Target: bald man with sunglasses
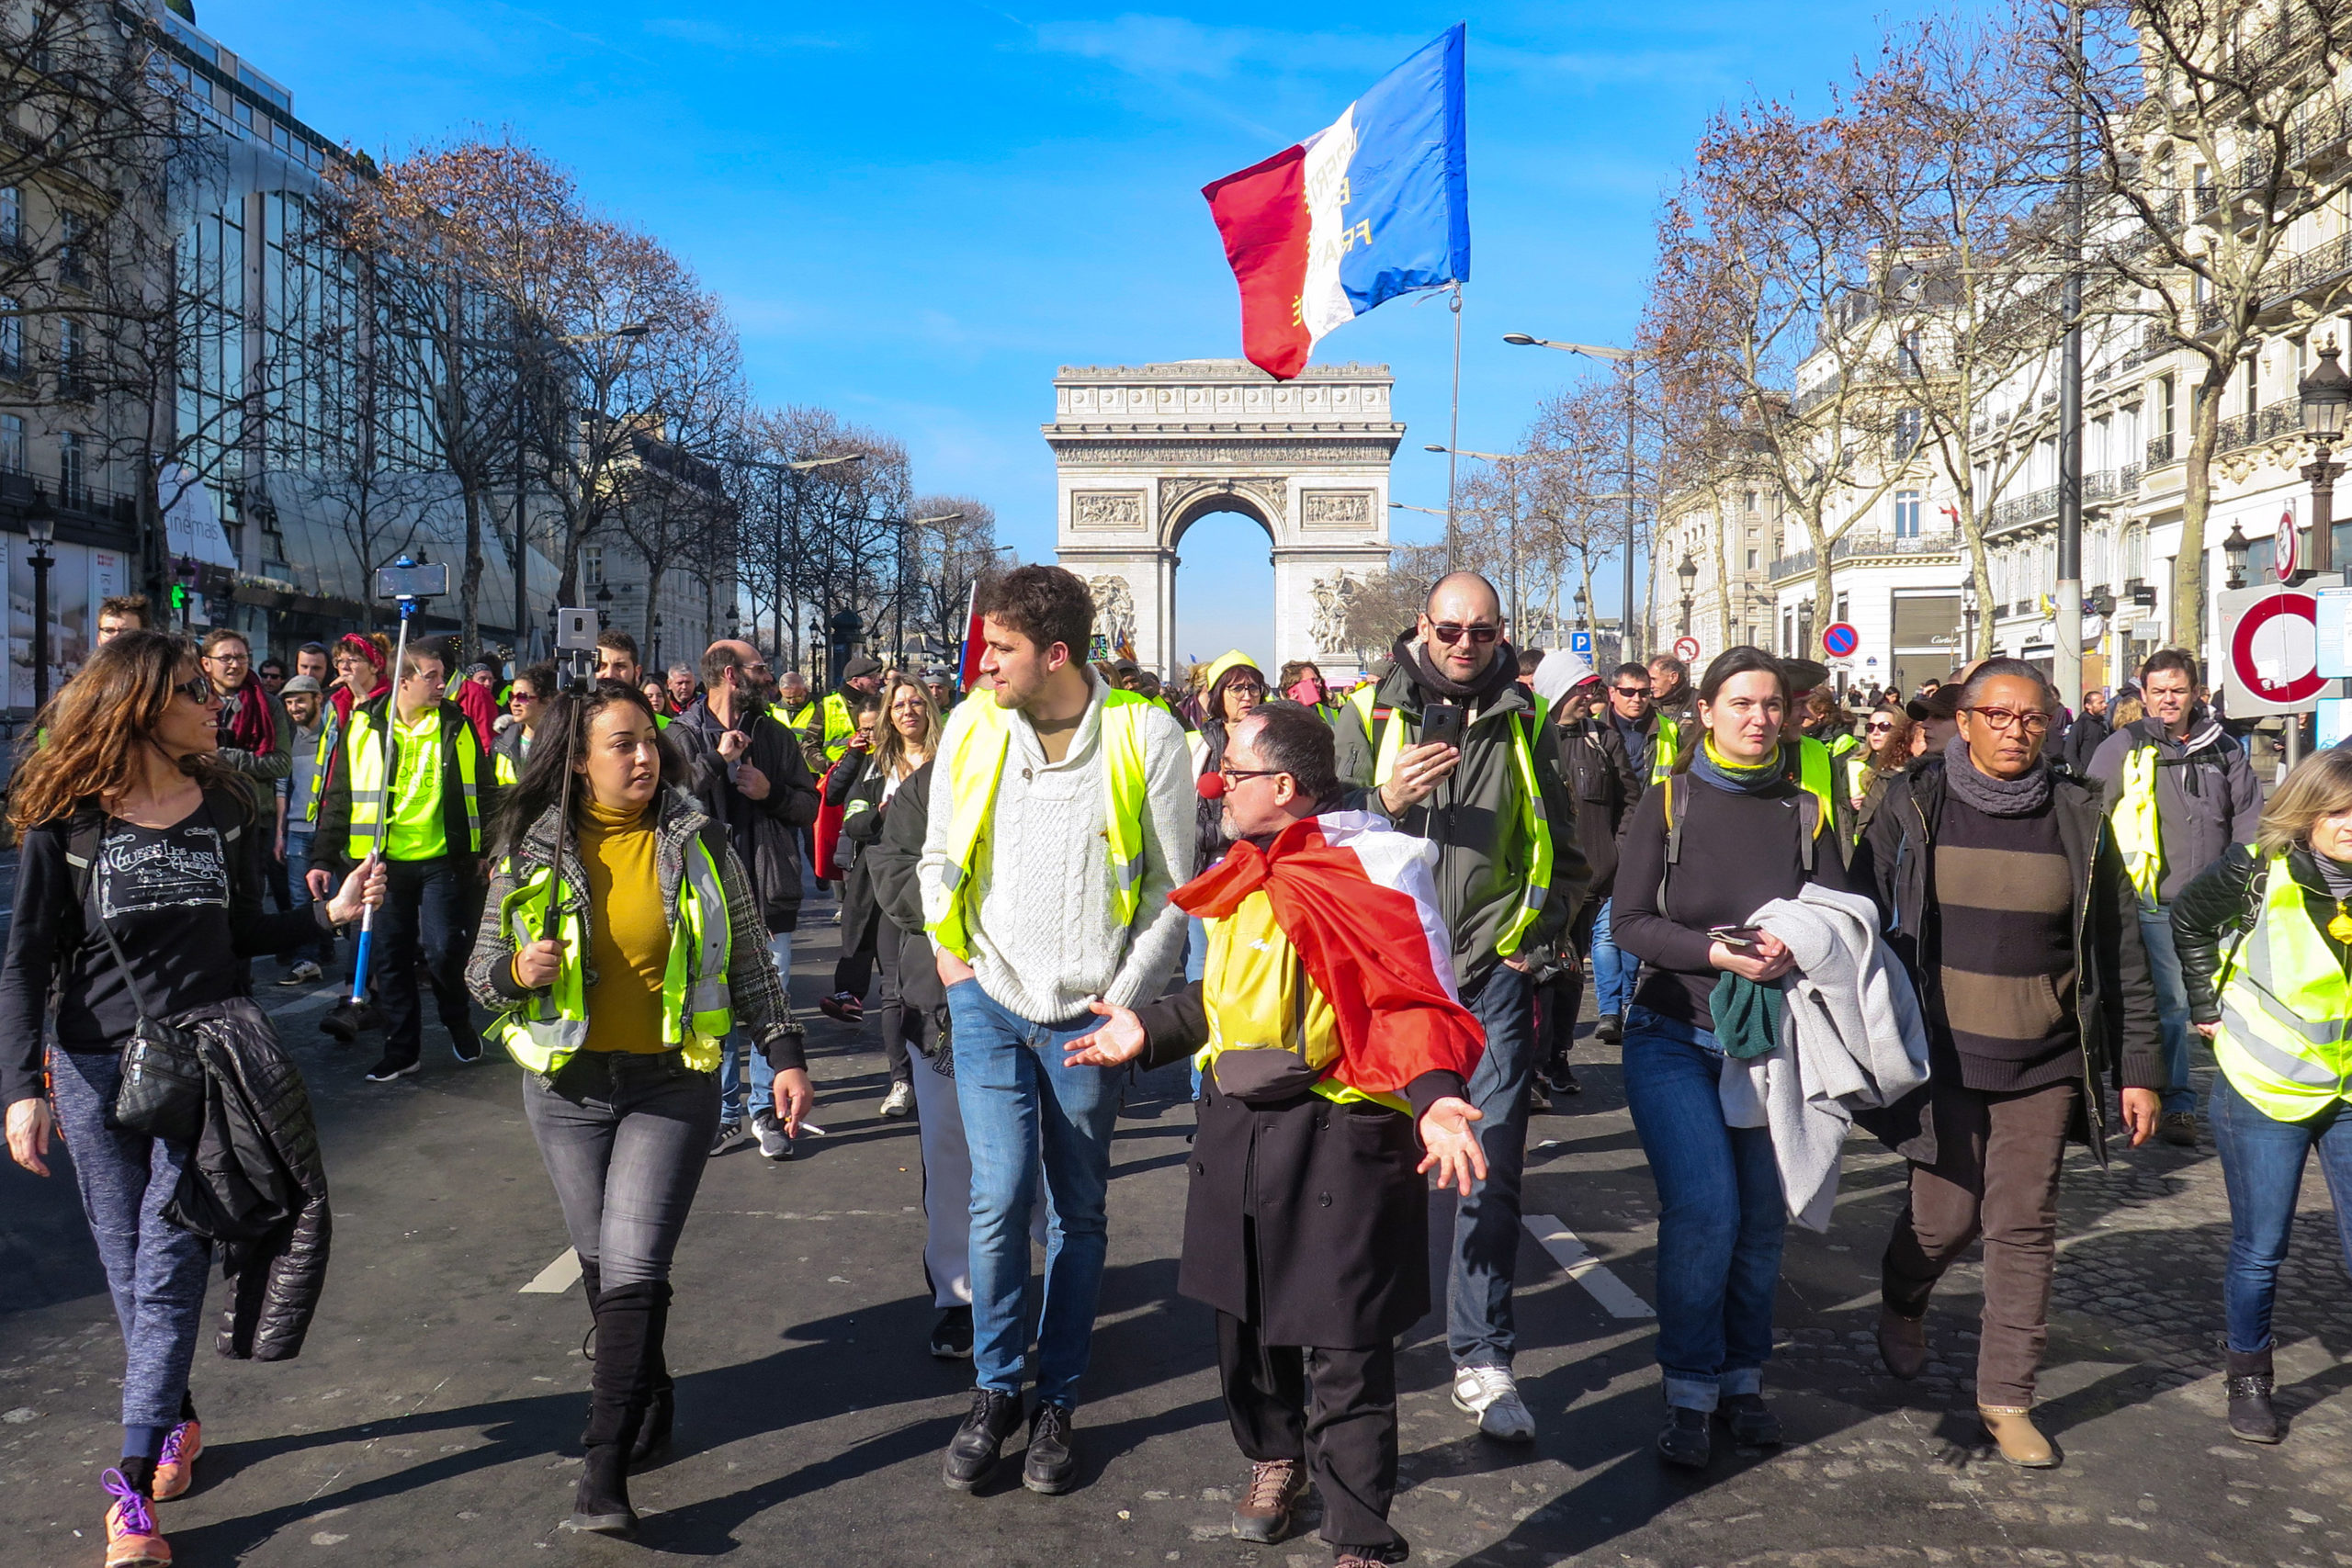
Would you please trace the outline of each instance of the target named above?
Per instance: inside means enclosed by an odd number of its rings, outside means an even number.
[[[1561,776],[1558,748],[1549,740],[1544,701],[1521,686],[1496,589],[1476,573],[1456,572],[1436,582],[1417,622],[1416,637],[1374,682],[1351,697],[1334,724],[1338,776],[1402,830],[1435,843],[1438,905],[1449,929],[1461,998],[1486,1031],[1486,1051],[1469,1086],[1488,1173],[1457,1206],[1448,1291],[1449,1344],[1456,1369],[1453,1399],[1490,1438],[1532,1442],[1535,1427],[1510,1373],[1516,1346],[1512,1300],[1531,1078],[1537,1063],[1532,970],[1551,960],[1584,900],[1591,875],[1577,843],[1574,795]]]

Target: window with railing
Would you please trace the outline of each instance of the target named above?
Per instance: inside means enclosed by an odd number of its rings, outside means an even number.
[[[19,376],[24,369],[23,319],[16,300],[0,296],[0,375]]]
[[[63,504],[78,508],[87,504],[89,488],[86,445],[83,436],[74,432],[63,432],[59,436],[59,498]]]
[[[25,421],[20,415],[0,415],[0,471],[21,474],[28,471]]]
[[[1894,534],[1896,538],[1917,538],[1921,532],[1921,493],[1914,490],[1896,491],[1894,500]]]
[[[61,394],[73,395],[86,389],[86,329],[80,321],[68,317],[60,320],[58,353],[58,381]]]
[[[21,196],[19,186],[11,185],[0,187],[0,254],[15,254],[20,253],[23,244]]]
[[[58,276],[66,283],[79,285],[86,283],[88,276],[89,224],[83,216],[67,209],[59,212],[60,236],[57,255]]]

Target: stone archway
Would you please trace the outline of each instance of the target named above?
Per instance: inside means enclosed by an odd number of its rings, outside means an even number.
[[[1275,575],[1273,645],[1277,660],[1342,657],[1346,602],[1353,582],[1387,566],[1389,463],[1405,428],[1390,418],[1393,378],[1385,367],[1316,367],[1283,383],[1241,360],[1202,360],[1136,367],[1065,367],[1056,379],[1056,420],[1042,429],[1057,464],[1057,558],[1094,588],[1100,632],[1114,646],[1129,641],[1138,660],[1167,673],[1175,662],[1175,579],[1178,542],[1193,521],[1213,512],[1232,511],[1255,519],[1268,533]]]

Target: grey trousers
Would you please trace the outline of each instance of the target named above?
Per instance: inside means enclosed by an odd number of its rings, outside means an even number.
[[[674,1050],[654,1055],[581,1052],[550,1082],[526,1073],[523,1091],[526,1113],[554,1187],[574,1250],[583,1262],[597,1266],[604,1288],[666,1280],[718,1124],[719,1101],[712,1074],[690,1070]]]

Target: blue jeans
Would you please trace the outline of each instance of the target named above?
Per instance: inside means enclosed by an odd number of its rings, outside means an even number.
[[[746,1111],[745,1057],[749,1065],[749,1108],[754,1111],[763,1106],[772,1106],[775,1070],[746,1032],[737,1029],[726,1040],[718,1077],[720,1102],[720,1120],[723,1124],[740,1125]],[[773,933],[770,944],[771,954],[788,993],[791,966],[793,932]]]
[[[202,1326],[210,1244],[164,1221],[163,1214],[194,1151],[192,1145],[121,1132],[107,1124],[120,1078],[119,1056],[114,1053],[81,1054],[51,1049],[49,1054],[54,1111],[119,1320],[126,1354],[120,1416],[125,1427],[164,1427],[179,1421]]]
[[[1029,1336],[1024,1303],[1030,1274],[1030,1233],[1040,1165],[1051,1207],[1038,1332],[1038,1401],[1074,1409],[1077,1385],[1085,1372],[1107,1246],[1106,1205],[1111,1142],[1121,1097],[1122,1069],[1064,1066],[1063,1046],[1099,1026],[1091,1014],[1049,1025],[1024,1021],[988,997],[976,979],[948,988],[956,1089],[971,1164],[970,1261],[976,1384],[985,1389],[1017,1394]]]
[[[2352,1109],[2340,1100],[2313,1119],[2299,1122],[2274,1121],[2244,1098],[2223,1076],[2216,1076],[2209,1103],[2209,1116],[2224,1176],[2233,1224],[2223,1284],[2228,1348],[2245,1355],[2272,1346],[2272,1312],[2278,1269],[2287,1256],[2300,1185],[2308,1156],[2315,1148],[2329,1189],[2347,1269],[2352,1269]]]
[[[1612,900],[1602,900],[1593,924],[1591,953],[1596,1010],[1600,1014],[1613,1014],[1622,1019],[1628,1008],[1639,967],[1639,960],[1625,954],[1612,943]]]
[[[1456,1205],[1452,1264],[1448,1282],[1448,1336],[1453,1359],[1458,1365],[1510,1366],[1516,1349],[1512,1294],[1521,1229],[1521,1193],[1528,1116],[1528,1084],[1535,1061],[1532,983],[1527,975],[1498,962],[1467,1004],[1486,1032],[1486,1049],[1468,1083],[1469,1100],[1484,1117],[1476,1125],[1489,1172]]]
[[[1772,1342],[1772,1316],[1785,1228],[1785,1201],[1768,1129],[1725,1126],[1717,1087],[1724,1057],[1712,1033],[1635,1007],[1626,1018],[1622,1072],[1631,1114],[1657,1190],[1657,1350],[1668,1406],[1712,1411],[1723,1396],[1758,1392]]]
[[[289,825],[287,833],[285,869],[288,884],[289,908],[305,908],[313,901],[307,884],[307,876],[311,864],[311,850],[314,829],[306,824],[299,829]],[[333,964],[334,957],[334,939],[332,931],[321,932],[315,958],[322,966]]]
[[[2155,990],[2167,1084],[2160,1095],[2164,1112],[2194,1111],[2195,1100],[2189,1079],[2191,1030],[2186,992],[2167,905],[2152,909],[2143,907],[2140,912],[2140,927]]]

